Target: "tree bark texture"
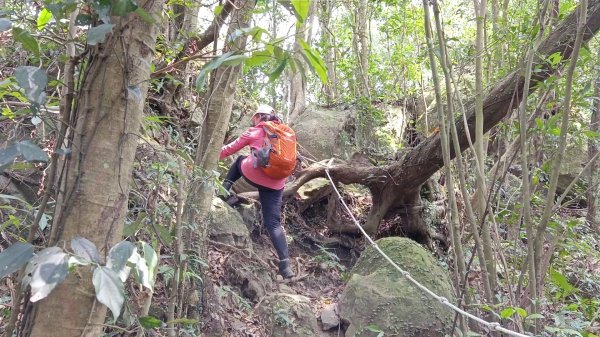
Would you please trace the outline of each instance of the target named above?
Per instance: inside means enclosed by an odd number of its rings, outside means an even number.
[[[358,79],[359,87],[359,93],[361,97],[370,97],[369,65],[369,16],[367,0],[356,0],[354,5],[357,6],[353,10],[355,13],[355,34],[354,39],[355,51],[358,62],[358,74],[360,78]]]
[[[324,0],[319,3],[320,8],[319,13],[319,21],[321,29],[321,43],[328,51],[323,56],[327,69],[328,81],[324,88],[324,93],[327,104],[334,104],[337,100],[338,96],[337,89],[337,78],[335,68],[334,57],[336,53],[335,38],[330,29],[330,23],[333,7],[333,0]]]
[[[105,41],[91,50],[90,62],[78,98],[70,147],[72,151],[71,157],[66,163],[66,171],[60,191],[50,244],[67,245],[74,236],[82,236],[94,242],[103,256],[121,238],[124,216],[126,212],[134,158],[147,90],[158,27],[145,22],[137,15],[133,13],[124,18],[115,17],[111,19],[115,25]],[[83,267],[72,273],[46,298],[34,304],[22,335],[72,337],[101,335],[106,313],[106,307],[97,302],[89,268]],[[164,2],[160,0],[139,1],[138,5],[154,16],[159,15]],[[137,86],[140,93],[138,97],[128,91],[128,86]]]
[[[237,81],[241,71],[241,65],[218,68],[215,72],[207,107],[207,117],[203,126],[203,133],[208,135],[198,146],[194,163],[204,172],[211,172],[217,168],[219,154],[231,114]],[[191,182],[183,217],[186,230],[185,236],[188,241],[186,244],[188,253],[196,256],[202,260],[207,261],[207,248],[206,241],[208,234],[208,225],[206,220],[210,211],[214,190],[213,181],[204,177],[199,177],[197,181]],[[200,302],[195,310],[201,315],[204,325],[203,330],[208,335],[222,335],[218,308],[209,279],[200,266],[195,266],[199,269],[193,271],[202,277],[203,283],[193,286],[200,297]],[[228,35],[239,29],[248,27],[255,4],[253,0],[236,1],[237,9],[231,15],[231,20],[229,24]],[[226,47],[225,53],[230,50],[236,51],[245,49],[247,41],[247,35],[242,35],[236,39],[232,45]]]
[[[599,165],[600,161],[594,159],[589,168],[589,187],[587,199],[588,209],[586,219],[592,228],[600,235],[600,197],[599,193],[600,189],[599,185],[600,181]],[[600,131],[600,74],[595,82],[595,96],[596,100],[592,112],[590,123],[590,129],[596,132]],[[588,147],[588,153],[591,161],[599,151],[597,139],[593,138],[589,140]]]
[[[290,71],[290,93],[289,97],[290,109],[289,120],[292,121],[296,120],[306,109],[306,83],[300,69],[296,69],[296,71]],[[308,69],[308,67],[302,56],[301,46],[299,40],[303,40],[306,41],[308,22],[310,25],[310,17],[313,15],[315,3],[311,2],[310,8],[307,16],[304,22],[297,22],[296,27],[294,49],[293,55],[297,62],[301,64],[303,69]]]

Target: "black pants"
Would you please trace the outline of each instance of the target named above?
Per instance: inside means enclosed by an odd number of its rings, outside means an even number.
[[[281,225],[281,214],[283,189],[276,190],[259,185],[244,177],[248,183],[257,188],[259,193],[259,199],[262,209],[263,223],[266,228],[280,260],[284,260],[289,258],[288,247],[284,231]],[[245,156],[239,156],[230,168],[225,179],[233,183],[243,176],[241,169],[241,164]]]

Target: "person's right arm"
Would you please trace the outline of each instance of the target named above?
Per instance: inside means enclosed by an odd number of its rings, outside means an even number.
[[[252,138],[252,134],[251,129],[248,129],[234,141],[222,147],[220,154],[220,160],[221,160],[237,152],[246,146],[249,145]]]

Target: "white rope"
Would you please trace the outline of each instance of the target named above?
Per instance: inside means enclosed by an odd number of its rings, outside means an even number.
[[[327,176],[330,181],[333,188],[345,209],[361,232],[375,249],[393,266],[405,277],[416,286],[440,302],[456,312],[473,320],[486,327],[491,331],[497,331],[502,332],[511,336],[524,337],[531,337],[531,335],[526,335],[505,328],[496,322],[489,322],[465,311],[459,308],[450,302],[445,298],[436,294],[423,285],[421,284],[412,277],[409,272],[404,270],[395,263],[389,256],[384,253],[365,231],[355,217],[343,199],[330,175],[329,170],[331,164],[333,160],[333,157],[328,163],[325,169]]]

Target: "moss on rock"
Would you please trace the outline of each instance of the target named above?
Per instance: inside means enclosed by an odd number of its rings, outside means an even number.
[[[365,250],[352,270],[351,278],[341,296],[339,305],[341,318],[348,326],[346,337],[363,336],[370,336],[374,333],[367,327],[375,326],[387,335],[403,337],[437,337],[446,334],[452,324],[453,312],[415,286],[383,258],[372,246]],[[410,239],[392,237],[378,240],[377,244],[391,259],[403,269],[409,272],[412,277],[438,295],[454,300],[453,291],[447,271],[441,267],[429,252]]]

